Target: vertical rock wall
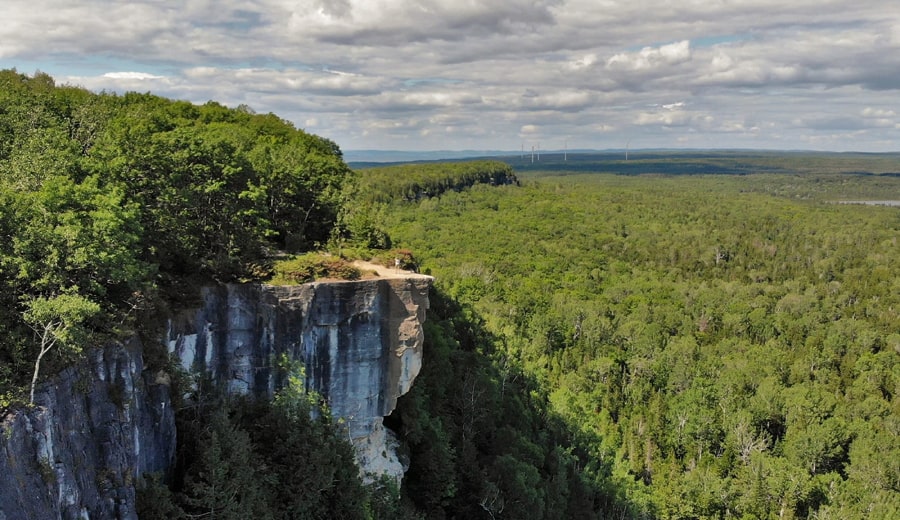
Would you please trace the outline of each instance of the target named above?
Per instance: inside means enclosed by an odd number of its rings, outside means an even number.
[[[305,365],[307,386],[327,399],[334,416],[345,419],[363,471],[370,475],[389,475],[399,480],[404,470],[395,453],[393,434],[382,425],[383,417],[391,413],[398,397],[407,391],[421,368],[423,328],[431,277],[411,276],[350,282],[323,282],[291,287],[233,285],[210,287],[203,291],[203,304],[197,309],[181,312],[171,322],[165,336],[171,351],[179,356],[183,367],[195,373],[206,373],[227,392],[269,399],[284,383],[276,362],[282,354]],[[171,470],[177,439],[167,375],[145,372],[138,340],[129,343],[94,350],[82,365],[65,371],[37,389],[35,407],[18,411],[0,420],[0,520],[49,519],[135,519],[135,481],[144,474]]]
[[[138,343],[126,346],[118,345],[95,350],[81,367],[66,370],[36,392],[34,407],[6,417],[0,427],[0,520],[110,518],[135,519],[135,478],[146,473],[165,472],[173,465],[176,441],[175,421],[166,380],[144,372]]]
[[[313,283],[296,286],[229,285],[204,289],[202,308],[183,313],[172,322],[168,331],[168,348],[180,358],[185,369],[195,373],[206,373],[228,392],[268,399],[284,384],[282,373],[276,369],[280,356],[303,362],[307,389],[319,393],[327,400],[333,416],[344,419],[349,435],[357,449],[359,463],[365,474],[388,475],[400,480],[403,470],[393,447],[392,434],[382,426],[383,418],[391,413],[399,396],[407,392],[421,367],[423,334],[422,327],[428,303],[429,277],[411,275],[406,277],[340,282]]]

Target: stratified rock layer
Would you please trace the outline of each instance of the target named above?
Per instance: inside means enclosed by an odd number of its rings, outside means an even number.
[[[383,429],[382,421],[395,407],[397,398],[408,391],[422,364],[423,323],[428,305],[429,276],[342,282],[313,283],[295,286],[230,285],[204,289],[202,308],[181,314],[171,323],[168,333],[169,350],[180,358],[185,369],[197,373],[205,372],[228,392],[269,399],[284,383],[285,372],[277,368],[281,357],[304,363],[307,389],[318,393],[326,399],[334,417],[343,419],[359,455],[358,459],[364,474],[388,475],[399,480],[403,471],[392,447],[391,434]]]
[[[409,276],[348,282],[323,282],[290,287],[229,285],[204,288],[201,307],[180,313],[170,322],[165,338],[171,351],[179,356],[183,367],[195,373],[205,373],[226,392],[268,399],[284,384],[285,372],[276,368],[282,355],[305,366],[307,388],[324,396],[334,416],[344,419],[364,474],[400,478],[404,470],[395,453],[396,439],[381,423],[418,374],[422,361],[422,325],[428,305],[429,276]],[[115,345],[93,351],[83,366],[70,368],[39,388],[35,407],[8,415],[0,428],[0,519],[135,519],[135,483],[145,474],[172,470],[177,436],[167,374],[144,372],[140,344],[136,340],[127,345]]]
[[[143,371],[140,344],[118,345],[95,350],[81,367],[68,369],[40,388],[35,397],[36,407],[5,417],[0,434],[0,520],[37,519],[136,518],[134,480],[145,473],[166,472],[173,464],[176,442],[175,423],[167,380]]]

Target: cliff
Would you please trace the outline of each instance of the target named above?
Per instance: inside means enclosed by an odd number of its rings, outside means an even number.
[[[382,423],[417,375],[422,363],[422,324],[428,304],[429,276],[408,275],[348,282],[321,282],[289,287],[258,285],[227,285],[204,288],[200,308],[180,312],[170,321],[164,337],[169,349],[192,374],[207,374],[223,391],[269,399],[283,385],[285,374],[276,366],[282,355],[305,366],[307,388],[324,396],[334,416],[344,420],[365,476],[388,475],[399,480],[404,470],[394,448],[396,441]],[[0,520],[32,518],[135,518],[135,482],[146,473],[169,471],[174,459],[176,435],[168,375],[144,371],[140,341],[95,350],[81,366],[68,369],[38,389],[35,407],[10,415],[3,420],[0,438]]]
[[[383,429],[382,421],[394,408],[398,397],[407,391],[421,368],[423,331],[421,327],[428,304],[429,276],[410,275],[403,277],[345,282],[312,283],[296,286],[229,285],[204,289],[202,308],[179,314],[171,323],[167,335],[168,348],[181,359],[183,367],[192,373],[206,373],[227,392],[269,398],[283,385],[285,374],[276,368],[282,355],[293,361],[301,361],[305,369],[307,389],[318,393],[326,399],[334,417],[344,419],[364,474],[387,475],[399,479],[404,471],[391,447],[391,434]]]
[[[165,472],[171,465],[175,454],[176,432],[167,379],[143,371],[140,343],[135,341],[128,345],[117,345],[93,351],[81,366],[68,369],[40,388],[35,397],[35,407],[9,416],[3,420],[0,438],[0,520],[71,518],[135,518],[135,479],[146,473]]]

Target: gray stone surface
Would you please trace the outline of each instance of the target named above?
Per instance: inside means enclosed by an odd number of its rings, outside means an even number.
[[[398,479],[403,475],[389,433],[383,432],[382,419],[394,409],[398,397],[408,391],[422,364],[422,325],[427,307],[430,277],[412,277],[342,282],[309,283],[300,286],[230,285],[204,289],[202,308],[180,314],[170,324],[167,335],[169,350],[181,359],[185,369],[195,373],[206,373],[227,392],[269,399],[283,384],[284,373],[275,367],[283,355],[292,361],[303,361],[307,389],[318,393],[326,399],[334,417],[343,419],[348,428],[348,435],[356,446],[363,473],[388,474]]]
[[[389,475],[399,480],[404,470],[395,453],[396,437],[381,422],[392,411],[399,396],[408,391],[422,364],[422,330],[431,279],[427,277],[394,278],[345,282],[314,283],[297,286],[224,285],[204,289],[200,308],[176,314],[164,335],[170,351],[179,356],[183,367],[196,374],[206,374],[225,391],[268,399],[284,384],[284,373],[276,367],[281,355],[304,364],[307,387],[326,398],[335,417],[343,417],[363,471],[369,475]],[[144,371],[139,341],[133,340],[127,345],[115,345],[92,351],[82,366],[70,368],[37,389],[35,406],[3,417],[0,427],[0,519],[135,519],[135,482],[146,473],[171,471],[174,459],[176,436],[168,374]]]
[[[175,422],[167,384],[158,382],[153,374],[143,373],[139,343],[117,345],[93,351],[82,367],[68,369],[40,388],[36,395],[35,406],[4,418],[0,434],[0,514],[8,519],[101,518],[135,519],[135,478],[146,473],[166,471],[172,466],[175,450]]]

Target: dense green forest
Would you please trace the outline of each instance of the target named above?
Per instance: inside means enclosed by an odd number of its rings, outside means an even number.
[[[516,184],[517,180],[511,167],[499,161],[493,160],[478,160],[449,163],[428,163],[369,168],[359,177],[359,199],[374,202],[389,202],[397,200],[413,201],[436,196],[451,190],[456,191],[480,183],[492,185]]]
[[[423,270],[438,277],[426,326],[424,370],[386,423],[400,434],[410,467],[399,491],[390,481],[363,486],[340,428],[294,378],[273,403],[253,403],[206,392],[207,399],[178,402],[178,456],[176,472],[165,483],[148,476],[139,500],[141,518],[798,518],[890,518],[900,516],[900,210],[833,203],[845,199],[900,199],[897,156],[724,153],[570,158],[536,165],[484,161],[350,171],[335,143],[295,128],[272,114],[168,100],[148,94],[98,94],[55,84],[50,76],[0,72],[0,411],[27,404],[32,385],[77,360],[81,349],[135,334],[144,335],[150,369],[166,368],[164,351],[153,346],[163,308],[191,303],[199,283],[266,280],[277,257],[324,248],[336,255],[378,255],[377,248],[409,247]]]
[[[756,169],[746,161],[738,175],[713,163],[706,175],[664,175],[657,157],[641,171],[637,161],[629,161],[627,175],[584,174],[565,169],[527,173],[524,187],[480,188],[390,207],[387,227],[394,241],[415,251],[423,269],[437,277],[438,288],[483,324],[484,335],[475,349],[491,359],[499,385],[531,380],[530,397],[550,403],[541,419],[561,421],[572,435],[567,454],[596,495],[592,510],[600,517],[668,518],[896,518],[900,513],[900,212],[897,208],[834,204],[838,199],[900,199],[900,178],[872,175],[869,167],[886,168],[882,158],[854,157],[845,167],[850,171],[796,172],[802,157],[767,158]],[[516,488],[507,484],[496,494],[508,503],[525,504],[528,518],[558,515],[544,486],[546,468],[522,449],[496,456],[520,475],[535,471],[535,483]],[[516,428],[503,445],[527,444],[528,428]],[[504,402],[490,402],[482,414],[502,414]],[[625,162],[618,159],[593,168],[605,172]],[[698,160],[682,156],[677,164]]]
[[[334,142],[305,133],[273,115],[257,115],[244,108],[230,109],[213,102],[200,106],[144,94],[95,94],[71,86],[58,86],[45,73],[29,77],[9,70],[0,72],[0,298],[0,404],[7,405],[20,398],[27,379],[39,376],[35,360],[55,366],[68,362],[90,336],[116,335],[132,329],[135,316],[158,299],[184,290],[186,280],[232,281],[265,275],[267,258],[276,250],[299,251],[327,242],[333,230],[352,174]]]

